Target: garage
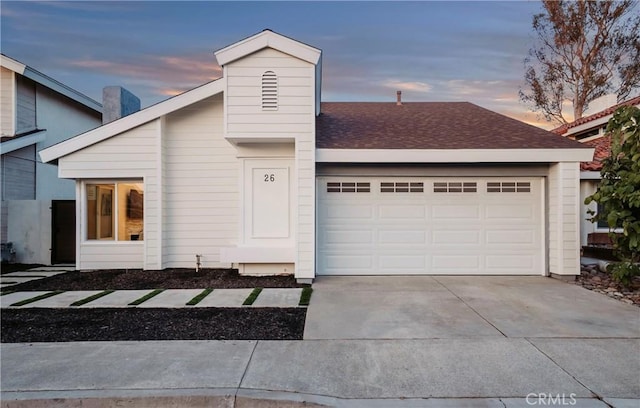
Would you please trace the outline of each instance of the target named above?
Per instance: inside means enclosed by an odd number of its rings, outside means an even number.
[[[515,178],[493,177],[428,177],[331,177],[317,178],[318,198],[317,274],[322,275],[403,275],[416,274],[439,275],[543,275],[545,271],[544,202],[542,177],[519,177]]]

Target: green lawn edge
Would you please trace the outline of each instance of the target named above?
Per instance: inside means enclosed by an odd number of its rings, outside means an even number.
[[[310,300],[313,290],[311,287],[304,287],[302,290],[298,306],[308,306],[310,302]]]
[[[14,307],[22,306],[28,304],[60,294],[66,292],[64,291],[55,291],[47,293],[27,299],[14,303],[9,306]]]
[[[212,292],[214,290],[211,288],[207,288],[187,302],[186,305],[190,306],[194,306],[196,305]]]
[[[243,303],[244,306],[249,306],[253,304],[263,289],[264,288],[254,288],[253,290],[245,300]]]
[[[72,303],[71,304],[70,306],[80,306],[93,301],[114,292],[116,290],[105,290],[101,292],[87,297],[79,300]]]
[[[130,306],[136,306],[141,304],[159,294],[161,293],[166,289],[156,289],[151,292],[133,301],[128,304]]]

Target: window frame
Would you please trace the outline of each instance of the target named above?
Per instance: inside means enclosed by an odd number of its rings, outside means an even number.
[[[81,241],[83,244],[96,245],[143,245],[146,239],[130,240],[119,240],[119,233],[118,220],[123,210],[126,217],[127,208],[121,209],[118,203],[119,201],[118,184],[142,184],[142,195],[146,189],[145,177],[138,178],[107,179],[87,179],[82,181],[80,192],[81,192],[81,211],[80,215],[81,235]],[[112,219],[113,239],[88,238],[89,219],[88,202],[88,185],[109,185],[113,186],[112,195]],[[146,204],[146,196],[143,200],[142,235],[144,235],[146,220],[145,212]]]

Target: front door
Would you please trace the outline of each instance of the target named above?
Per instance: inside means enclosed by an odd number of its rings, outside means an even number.
[[[71,200],[53,200],[52,205],[52,264],[67,263],[75,263],[75,208],[75,201]]]

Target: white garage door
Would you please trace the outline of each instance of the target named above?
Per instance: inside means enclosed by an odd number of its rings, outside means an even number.
[[[318,208],[317,275],[391,275],[395,274],[490,275],[544,275],[543,199],[541,178],[410,178],[328,177],[318,179]]]

